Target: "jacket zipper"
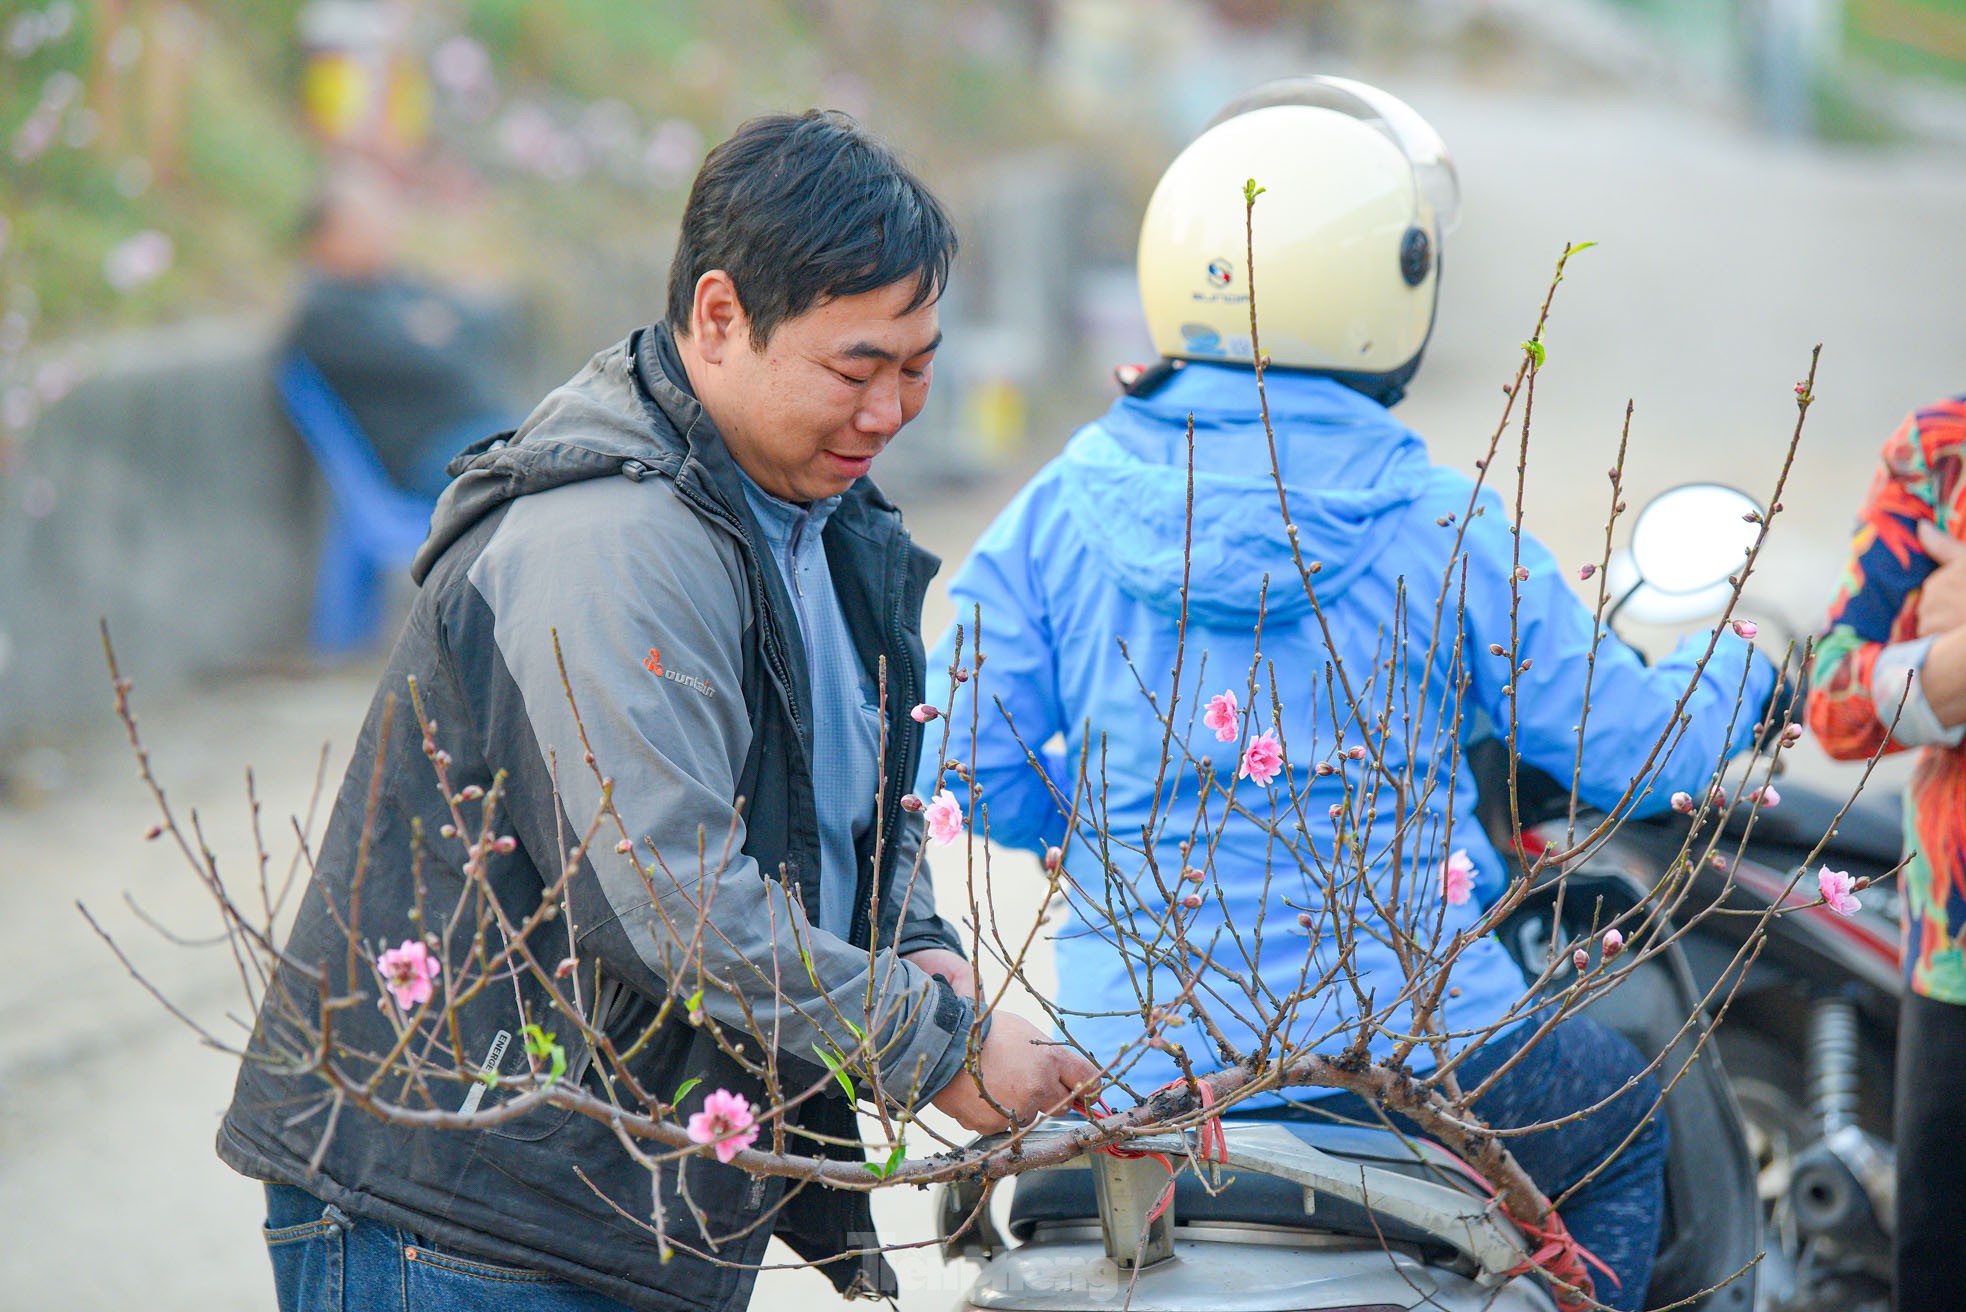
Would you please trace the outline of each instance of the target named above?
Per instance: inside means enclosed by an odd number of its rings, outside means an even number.
[[[919,763],[920,744],[916,735],[902,733],[897,767],[884,782],[885,797],[880,838],[881,868],[863,871],[856,887],[855,909],[850,937],[853,942],[870,941],[875,928],[867,924],[870,880],[879,880],[882,887],[889,887],[896,862],[895,845],[901,813],[900,800]],[[898,585],[890,589],[889,649],[900,663],[901,697],[899,704],[891,702],[885,728],[892,744],[895,736],[892,725],[901,721],[918,697],[919,671],[915,668],[913,654],[907,642],[902,612],[907,586],[908,539],[905,530],[897,525],[890,539],[889,568]],[[869,939],[860,938],[864,929]]]

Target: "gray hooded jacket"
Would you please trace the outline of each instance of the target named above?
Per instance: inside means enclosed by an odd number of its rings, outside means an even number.
[[[848,940],[815,929],[802,907],[818,905],[820,866],[805,658],[784,583],[765,555],[728,451],[688,389],[666,327],[657,325],[598,355],[521,427],[460,456],[413,572],[423,586],[361,732],[279,971],[270,985],[218,1144],[221,1158],[251,1177],[299,1185],[350,1214],[392,1224],[468,1255],[562,1275],[640,1309],[742,1308],[772,1232],[814,1262],[875,1244],[865,1196],[759,1178],[699,1156],[649,1170],[635,1164],[603,1121],[543,1105],[472,1132],[390,1125],[347,1106],[334,1115],[312,1063],[322,997],[357,999],[331,1012],[330,1063],[364,1080],[395,1041],[369,961],[405,938],[436,934],[452,980],[502,940],[484,897],[461,873],[481,802],[465,802],[466,835],[441,837],[453,816],[409,701],[412,682],[455,791],[505,782],[493,829],[518,845],[489,857],[486,888],[515,920],[535,910],[603,806],[601,773],[617,810],[578,854],[564,917],[528,940],[547,972],[565,955],[579,963],[568,979],[519,972],[457,1005],[461,1053],[440,1026],[434,1060],[473,1070],[502,1047],[501,1073],[523,1074],[525,1025],[558,1031],[573,1080],[641,1111],[551,1005],[551,986],[584,1011],[650,1097],[665,1099],[694,1079],[682,1116],[720,1087],[769,1105],[763,1062],[793,1106],[783,1151],[858,1159],[854,1113],[817,1054],[853,1050],[865,1029],[889,1094],[920,1103],[956,1074],[968,1045],[974,1006],[900,956],[961,941],[936,914],[920,853],[921,821],[899,805],[918,762],[922,730],[907,715],[923,688],[919,612],[936,560],[912,545],[896,511],[866,479],[850,489],[823,532],[828,562],[853,641],[871,677],[884,670],[886,714],[879,824],[858,855],[860,881]],[[457,1111],[471,1094],[462,1080],[408,1086],[397,1076],[376,1093],[416,1110]],[[892,1292],[893,1272],[873,1256],[833,1261],[823,1269],[844,1292]],[[658,1016],[673,984],[685,996],[699,989],[707,1023],[692,1026],[680,1001]],[[659,1211],[675,1256],[664,1263],[652,1233],[627,1217]],[[491,1110],[518,1095],[494,1089],[477,1105]],[[345,922],[358,940],[352,980]]]

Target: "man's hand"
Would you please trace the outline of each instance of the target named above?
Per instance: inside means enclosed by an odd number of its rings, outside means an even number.
[[[1949,632],[1966,624],[1966,544],[1945,533],[1930,521],[1921,520],[1918,525],[1920,549],[1939,566],[1923,583],[1918,601],[1917,636],[1922,637]]]
[[[902,958],[930,974],[947,980],[959,997],[975,1000],[979,994],[975,973],[969,962],[959,954],[947,949],[923,949],[909,954]]]
[[[999,1010],[994,1014],[975,1069],[965,1068],[933,1098],[933,1105],[974,1133],[995,1133],[1009,1128],[1012,1122],[1028,1124],[1041,1116],[1062,1110],[1076,1098],[1096,1096],[1097,1068],[1071,1047],[1049,1040],[1023,1018]],[[986,1099],[978,1087],[979,1081],[990,1097]]]

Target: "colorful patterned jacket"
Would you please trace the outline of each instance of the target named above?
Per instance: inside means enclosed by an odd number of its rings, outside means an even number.
[[[1818,646],[1808,707],[1810,727],[1832,757],[1849,760],[1920,746],[1921,753],[1908,788],[1904,836],[1911,860],[1902,873],[1902,958],[1909,985],[1919,995],[1966,1005],[1966,960],[1959,939],[1966,922],[1966,749],[1956,743],[1957,733],[1938,734],[1916,727],[1923,696],[1906,703],[1907,680],[1920,657],[1915,646],[1919,590],[1936,565],[1919,547],[1917,522],[1928,519],[1957,538],[1966,533],[1966,395],[1913,412],[1889,439],[1859,517],[1850,561],[1830,611],[1829,627]]]

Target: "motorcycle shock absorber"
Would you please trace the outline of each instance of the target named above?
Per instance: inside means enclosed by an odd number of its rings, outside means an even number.
[[[1809,1017],[1806,1056],[1809,1105],[1818,1122],[1819,1132],[1826,1137],[1857,1121],[1859,1096],[1858,1045],[1858,1018],[1855,1005],[1847,998],[1829,997],[1814,1001]]]
[[[1863,1131],[1859,1124],[1859,1036],[1857,1008],[1847,997],[1825,997],[1813,1002],[1808,1019],[1806,1058],[1807,1094],[1819,1137],[1795,1156],[1789,1190],[1791,1213],[1801,1234],[1831,1238],[1844,1245],[1873,1246],[1881,1234],[1888,1234],[1894,1224],[1895,1196],[1890,1149]]]

